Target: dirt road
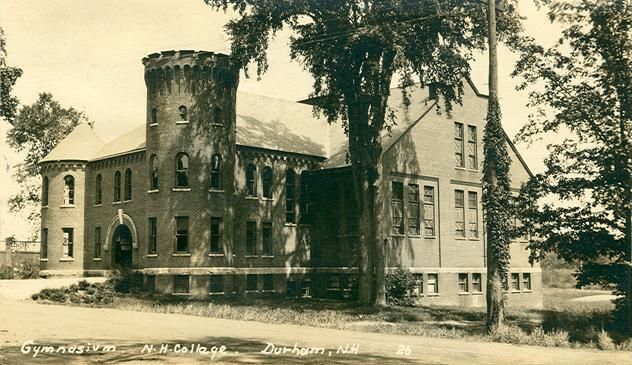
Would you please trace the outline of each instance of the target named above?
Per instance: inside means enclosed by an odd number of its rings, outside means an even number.
[[[207,318],[174,314],[143,313],[106,309],[95,309],[41,304],[0,296],[0,364],[61,364],[124,363],[128,364],[251,363],[268,364],[289,363],[310,364],[333,363],[341,364],[373,362],[377,364],[615,364],[632,364],[632,355],[628,353],[545,348],[418,337],[377,334]],[[28,344],[29,340],[51,346],[43,350],[56,353],[40,353],[33,357],[37,348]],[[213,350],[212,346],[226,346],[224,353]],[[95,346],[114,345],[116,350],[100,348],[96,350]],[[280,354],[267,354],[265,349],[272,350],[272,345]],[[351,352],[343,354],[338,351],[339,346]],[[145,345],[154,345],[151,353]],[[207,347],[205,353],[200,346]],[[167,353],[160,353],[161,347]]]

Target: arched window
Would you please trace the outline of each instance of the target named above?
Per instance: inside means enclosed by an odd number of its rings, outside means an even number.
[[[176,157],[176,168],[175,175],[176,179],[175,184],[176,182],[176,187],[189,187],[189,159],[187,153],[179,153]]]
[[[219,107],[215,107],[213,110],[213,122],[214,124],[223,125],[222,112],[220,108]]]
[[[43,178],[42,187],[42,200],[41,202],[42,206],[47,206],[48,204],[49,185],[49,181],[48,177],[44,176]]]
[[[150,124],[153,125],[159,124],[158,123],[158,113],[156,108],[152,108],[151,113],[151,120]]]
[[[158,166],[157,155],[153,154],[150,159],[150,190],[158,190]]]
[[[254,164],[255,163],[249,163],[246,170],[246,180],[247,196],[256,196],[256,168]]]
[[[210,187],[216,189],[221,189],[221,170],[222,160],[220,154],[214,154],[211,159],[210,180]]]
[[[186,106],[182,105],[178,107],[180,118],[183,121],[187,121],[188,119],[188,111]]]
[[[75,188],[74,181],[74,177],[69,175],[67,175],[64,179],[64,204],[67,205],[73,205],[74,203],[74,192]]]
[[[291,169],[289,169],[286,174],[285,190],[286,196],[286,223],[295,223],[295,216],[296,218],[295,209],[295,172]]]
[[[131,169],[128,168],[125,172],[125,191],[124,200],[131,200],[132,198],[132,173]]]
[[[96,176],[95,187],[95,204],[102,204],[102,176],[103,175],[99,174]]]
[[[121,200],[121,175],[120,171],[116,171],[114,177],[114,202],[120,202]]]
[[[273,179],[272,168],[268,166],[265,166],[262,172],[263,197],[266,198],[272,198],[272,181]]]

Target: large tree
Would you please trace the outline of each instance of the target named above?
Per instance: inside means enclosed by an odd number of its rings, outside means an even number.
[[[535,110],[528,124],[521,130],[520,137],[525,140],[556,132],[564,137],[563,141],[549,145],[550,154],[545,161],[546,171],[534,177],[525,191],[524,198],[533,201],[540,199],[541,206],[524,211],[531,224],[525,227],[533,232],[532,258],[541,258],[549,251],[569,261],[582,260],[577,277],[579,285],[594,284],[612,286],[625,297],[616,302],[617,323],[632,334],[632,224],[631,219],[632,195],[632,3],[628,0],[583,0],[574,3],[547,1],[549,17],[564,27],[561,39],[551,49],[544,49],[532,41],[524,43],[523,54],[514,73],[524,78],[521,87],[533,86],[530,96],[530,104]]]
[[[271,38],[286,26],[294,33],[290,40],[290,57],[300,62],[314,79],[312,97],[319,98],[320,102],[315,108],[326,116],[329,122],[341,122],[348,136],[348,153],[351,163],[356,203],[358,208],[359,298],[360,303],[384,304],[384,247],[377,231],[376,205],[379,201],[377,185],[381,174],[381,133],[395,122],[387,105],[393,76],[399,77],[400,86],[408,87],[416,81],[424,85],[434,83],[448,113],[454,102],[459,102],[462,94],[464,77],[469,75],[473,51],[485,49],[487,34],[485,6],[478,0],[379,0],[323,0],[265,1],[243,0],[204,0],[218,11],[230,8],[238,14],[237,19],[230,21],[226,27],[232,41],[232,55],[247,73],[249,63],[256,62],[258,76],[268,69],[267,50]],[[513,1],[507,1],[506,11],[501,14],[498,24],[501,35],[515,35],[521,31]]]
[[[7,135],[7,143],[17,151],[25,154],[24,162],[16,167],[15,178],[20,185],[20,191],[9,199],[9,209],[14,213],[25,214],[34,227],[38,226],[41,183],[39,179],[39,171],[38,162],[44,157],[81,122],[89,122],[83,112],[78,111],[71,107],[67,108],[62,107],[53,97],[50,93],[40,93],[36,102],[31,105],[22,106],[19,111],[14,121],[14,126]]]
[[[14,85],[18,78],[22,75],[22,71],[20,68],[8,66],[6,62],[6,40],[2,28],[0,28],[0,117],[6,119],[10,124],[14,121],[18,104],[17,98],[11,94]]]

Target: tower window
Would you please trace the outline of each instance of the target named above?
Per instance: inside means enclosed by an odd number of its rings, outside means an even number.
[[[74,177],[69,175],[65,177],[64,178],[64,204],[67,205],[73,205],[74,203],[74,190],[75,192]]]
[[[48,205],[49,185],[49,181],[48,177],[45,176],[43,179],[42,186],[42,206],[46,206]]]
[[[64,258],[71,258],[73,257],[74,249],[74,229],[72,228],[62,228],[63,237],[62,248],[62,254]]]
[[[295,223],[295,219],[296,215],[295,210],[295,172],[291,169],[287,171],[286,178],[286,212],[286,223]]]
[[[95,195],[95,203],[98,204],[102,204],[102,175],[98,174],[96,178]]]
[[[256,255],[256,222],[252,221],[248,221],[247,223],[246,221],[246,255],[250,256],[255,255]]]
[[[182,216],[180,217],[176,217],[176,252],[188,252],[188,247],[189,225],[189,218]]]
[[[158,119],[157,110],[156,108],[152,108],[151,113],[151,125],[155,125],[158,124]]]
[[[265,166],[263,170],[262,176],[263,190],[263,197],[266,198],[272,198],[272,178],[273,180],[272,168],[268,166]]]
[[[120,171],[116,171],[114,178],[114,202],[120,202],[121,200],[121,175]]]
[[[221,189],[221,168],[222,160],[220,154],[214,154],[211,159],[210,183],[210,187],[216,189]]]
[[[256,172],[256,168],[254,164],[255,163],[249,163],[246,170],[246,180],[247,196],[256,196],[256,178],[255,176]]]
[[[41,258],[48,258],[48,230],[49,229],[46,228],[42,229],[41,242]]]
[[[176,187],[189,187],[189,159],[187,153],[179,153],[176,157]]]
[[[272,234],[272,223],[268,222],[262,224],[262,255],[267,256],[272,256],[273,254],[272,243],[273,243]]]
[[[221,240],[222,242],[222,225],[221,218],[217,217],[211,217],[210,236],[210,253],[221,253],[222,251]]]
[[[154,217],[150,217],[149,220],[149,237],[148,252],[149,254],[153,254],[157,253],[157,219]]]
[[[180,118],[183,121],[187,121],[188,119],[188,111],[186,106],[182,105],[178,107]]]
[[[215,107],[213,110],[213,122],[214,124],[223,125],[222,112],[220,108],[219,107]]]
[[[158,188],[158,170],[157,155],[153,154],[150,159],[150,189],[153,190],[157,190]]]
[[[101,227],[96,227],[95,230],[95,240],[94,253],[94,257],[97,258],[101,257]]]
[[[125,200],[131,200],[132,198],[132,173],[131,169],[128,168],[125,172]]]

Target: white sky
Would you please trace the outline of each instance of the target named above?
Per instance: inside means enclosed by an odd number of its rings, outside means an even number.
[[[231,15],[215,12],[200,0],[45,0],[0,0],[0,25],[4,30],[7,40],[8,63],[22,68],[24,73],[15,86],[15,94],[23,104],[33,103],[40,92],[49,91],[64,106],[72,106],[85,112],[95,123],[96,132],[105,140],[109,140],[144,122],[146,93],[143,77],[142,57],[156,51],[171,49],[199,49],[223,52],[229,52],[229,42],[222,28]],[[239,88],[243,91],[295,101],[306,96],[311,89],[311,79],[298,64],[289,60],[286,34],[277,38],[271,45],[269,52],[270,69],[262,80],[241,78]],[[499,77],[503,124],[511,137],[527,119],[526,93],[514,91],[515,81],[509,78],[516,57],[502,48],[499,55]],[[547,47],[559,36],[559,27],[550,24],[543,13],[537,11],[531,0],[520,0],[520,10],[528,19],[525,25],[528,32]],[[517,146],[533,171],[541,171],[544,154],[544,145]],[[481,54],[480,61],[473,65],[473,81],[483,92],[487,87],[487,57]]]

